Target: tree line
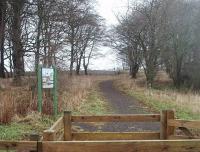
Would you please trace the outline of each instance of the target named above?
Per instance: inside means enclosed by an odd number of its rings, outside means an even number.
[[[89,0],[1,0],[0,5],[0,77],[5,78],[6,76],[13,77],[16,82],[20,83],[20,78],[25,74],[26,68],[35,69],[36,73],[39,64],[41,63],[47,67],[54,65],[61,69],[68,69],[71,76],[75,70],[75,74],[79,74],[82,66],[84,68],[85,74],[88,74],[88,67],[90,63],[90,59],[94,56],[98,54],[98,46],[101,42],[104,36],[104,21],[95,10],[95,4]]]
[[[140,68],[144,69],[148,85],[152,85],[158,70],[163,69],[167,72],[172,79],[174,84],[177,88],[184,86],[196,88],[200,88],[200,48],[199,44],[200,40],[200,0],[143,0],[141,1],[132,1],[128,7],[128,10],[125,15],[118,16],[119,24],[113,28],[111,32],[116,35],[111,40],[112,47],[117,51],[120,58],[124,62],[129,66],[131,75],[134,79],[139,69]]]

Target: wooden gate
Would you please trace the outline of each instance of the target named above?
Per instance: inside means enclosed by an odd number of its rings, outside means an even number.
[[[173,110],[164,110],[159,114],[147,114],[125,115],[114,115],[92,116],[75,116],[71,115],[71,112],[64,112],[64,116],[58,119],[58,121],[49,129],[44,131],[43,136],[43,141],[91,141],[96,140],[100,141],[105,140],[156,140],[179,139],[194,139],[199,138],[194,136],[190,133],[189,129],[200,129],[200,121],[191,121],[181,120],[175,119],[175,114]],[[156,132],[148,132],[144,131],[138,132],[73,132],[72,125],[74,123],[90,123],[90,122],[94,123],[105,122],[147,122],[145,123],[151,122],[160,123],[160,129]],[[178,128],[183,131],[183,135],[176,135],[174,131]]]
[[[122,141],[54,141],[32,142],[16,142],[0,141],[0,151],[2,150],[7,151],[11,150],[15,150],[18,152],[29,152],[27,151],[36,152],[200,152],[200,140],[157,140],[149,141],[145,140],[131,141],[124,140]]]
[[[36,141],[22,141],[18,142],[14,141],[0,141],[0,150],[17,150],[17,152],[28,152],[26,151],[34,152],[38,151],[39,152],[200,152],[200,138],[193,136],[189,129],[200,129],[200,121],[191,121],[181,120],[175,119],[174,111],[170,110],[166,110],[158,114],[132,115],[115,115],[93,116],[72,116],[70,112],[65,112],[63,117],[59,118],[52,127],[44,131],[43,136],[40,140]],[[72,124],[78,122],[153,122],[160,123],[160,131],[156,132],[113,132],[73,132]],[[181,135],[177,136],[175,132],[176,127],[177,128],[181,129],[185,135]]]

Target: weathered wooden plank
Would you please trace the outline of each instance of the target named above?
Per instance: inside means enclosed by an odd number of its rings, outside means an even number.
[[[32,141],[40,141],[40,137],[39,134],[34,133],[32,134],[31,134],[29,138],[31,142]],[[28,152],[38,152],[36,150],[32,151],[32,150]],[[38,146],[37,145],[37,147],[38,147]]]
[[[56,141],[63,141],[64,139],[64,135],[63,134],[59,134],[61,135],[57,137],[58,140]]]
[[[20,141],[22,142],[12,141],[13,142],[9,141],[0,141],[0,150],[11,150],[26,151],[37,151],[37,142],[33,141]]]
[[[45,130],[43,133],[43,139],[41,140],[46,141],[54,141],[55,139],[55,131],[53,130]]]
[[[65,110],[63,119],[64,127],[64,139],[65,141],[69,141],[72,140],[72,131],[71,116],[71,112],[70,111],[66,111]]]
[[[63,129],[64,125],[63,121],[63,117],[60,117],[51,127],[49,130],[54,130],[56,132],[61,131],[59,130]]]
[[[160,121],[160,114],[144,114],[146,115],[140,114],[136,114],[138,115],[113,115],[97,116],[72,116],[72,122],[156,122]]]
[[[181,139],[200,139],[200,138],[193,136],[194,137],[180,135],[172,135],[171,137],[170,135],[168,139],[170,140]]]
[[[159,139],[160,137],[160,133],[158,132],[127,132],[122,133],[118,132],[99,132],[93,133],[86,132],[82,133],[72,133],[72,139],[78,141],[89,141],[94,140],[92,141],[99,140],[97,141],[108,140],[152,140]]]
[[[163,110],[162,112],[161,110],[161,119],[160,124],[161,122],[160,129],[160,139],[162,140],[167,139],[167,110]]]
[[[200,121],[194,121],[180,120],[177,119],[177,120],[170,119],[168,122],[169,127],[170,126],[179,127],[183,127],[191,129],[200,129]]]
[[[63,117],[60,117],[51,127],[50,129],[44,131],[43,133],[43,137],[42,139],[46,141],[50,141],[59,140],[60,135],[64,128]]]
[[[32,134],[31,133],[29,137],[30,141],[39,141],[40,139],[40,138],[39,134],[33,133]]]
[[[175,114],[173,110],[167,110],[167,138],[172,135],[174,135],[175,131],[175,127],[174,126],[170,126],[169,124],[169,120],[174,120],[175,118]]]
[[[193,137],[193,135],[191,131],[187,128],[183,127],[178,127],[178,129],[182,131],[184,134],[185,135],[189,137]]]
[[[79,142],[75,141],[67,142],[43,142],[43,152],[200,152],[200,140],[181,140],[167,141],[169,140],[161,141],[151,141],[143,140],[141,141],[90,141],[92,142],[88,141],[83,142],[83,141]]]
[[[166,139],[168,139],[169,136],[174,135],[175,127],[173,126],[169,126],[169,120],[170,120],[174,119],[175,115],[174,116],[174,111],[172,110],[163,110],[161,113],[161,124],[160,133],[161,131],[160,138],[161,140]]]

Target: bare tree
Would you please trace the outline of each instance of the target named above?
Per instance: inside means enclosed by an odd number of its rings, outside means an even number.
[[[116,36],[114,46],[118,51],[123,61],[126,60],[131,68],[131,62],[133,65],[130,71],[134,71],[134,66],[137,60],[141,64],[145,72],[148,84],[152,84],[159,68],[164,64],[167,72],[173,80],[175,86],[180,87],[181,85],[194,86],[199,86],[196,84],[200,84],[200,80],[197,78],[199,66],[198,66],[200,57],[199,54],[199,49],[198,42],[199,38],[198,27],[200,22],[198,16],[200,12],[198,8],[200,4],[199,1],[175,0],[145,0],[133,3],[129,9],[132,11],[123,16],[119,20],[119,25],[115,29]],[[135,68],[136,72],[138,68]]]
[[[198,33],[195,25],[199,25],[197,18],[198,12],[196,7],[199,6],[198,2],[194,2],[175,0],[177,1],[169,1],[170,3],[167,8],[167,13],[168,21],[166,25],[165,31],[165,35],[168,39],[165,44],[164,46],[165,46],[163,53],[162,52],[163,57],[167,70],[167,71],[172,79],[173,79],[175,86],[179,88],[182,84],[187,83],[188,80],[191,85],[192,78],[191,73],[190,75],[193,66],[197,68],[198,68],[198,64],[196,64],[192,61],[194,61],[193,57],[197,58],[199,57],[197,44],[198,34],[197,35],[194,33]],[[193,77],[195,75],[194,72],[196,71],[195,69],[192,73]]]
[[[130,74],[132,78],[136,78],[136,75],[141,65],[142,56],[140,47],[139,47],[135,29],[137,29],[136,21],[135,23],[134,20],[130,19],[131,17],[131,15],[127,16],[120,19],[120,24],[116,27],[115,28],[112,35],[116,33],[116,37],[112,38],[111,37],[112,45],[118,52],[118,54],[123,61],[126,61],[130,68]]]
[[[86,76],[89,73],[87,72],[91,57],[94,55],[94,51],[98,45],[99,44],[100,44],[104,35],[103,30],[102,20],[101,17],[96,14],[88,14],[88,17],[85,18],[85,22],[84,23],[80,28],[80,36],[76,44],[77,49],[76,54],[77,52],[76,58],[77,62],[76,63],[76,73],[79,74],[80,69],[82,61],[83,59],[83,65]]]

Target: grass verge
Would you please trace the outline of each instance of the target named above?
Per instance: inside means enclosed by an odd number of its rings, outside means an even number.
[[[126,77],[119,77],[119,78],[115,80],[115,87],[116,87],[120,90],[128,95],[133,97],[140,101],[152,111],[156,112],[160,112],[162,110],[172,109],[176,111],[176,116],[178,119],[193,120],[199,120],[200,116],[198,111],[194,111],[195,105],[189,105],[194,103],[190,102],[187,103],[186,99],[182,99],[187,97],[187,95],[176,92],[172,92],[171,90],[165,90],[149,89],[144,87],[138,86],[136,80],[134,81]],[[181,100],[179,99],[180,97],[181,95]]]
[[[128,95],[135,97],[137,99],[142,102],[147,106],[154,111],[158,112],[162,110],[171,109],[175,110],[176,112],[176,116],[178,119],[191,120],[198,120],[200,119],[200,115],[195,114],[190,111],[189,109],[181,107],[181,106],[176,104],[172,102],[165,101],[161,101],[154,98],[153,96],[147,95],[143,92],[135,91],[128,91]]]
[[[24,118],[14,118],[17,119],[12,122],[12,123],[5,125],[0,125],[0,140],[28,140],[31,133],[37,133],[42,134],[42,131],[46,129],[54,123],[54,122],[57,118],[52,117],[43,115],[43,116],[38,115],[40,114],[35,113],[33,114],[31,114]]]
[[[103,98],[97,90],[95,89],[96,90],[91,90],[87,98],[83,100],[86,100],[84,101],[83,101],[79,108],[72,113],[76,115],[82,115],[80,114],[87,115],[101,115],[107,113],[108,113],[109,109],[109,105],[105,102]]]

